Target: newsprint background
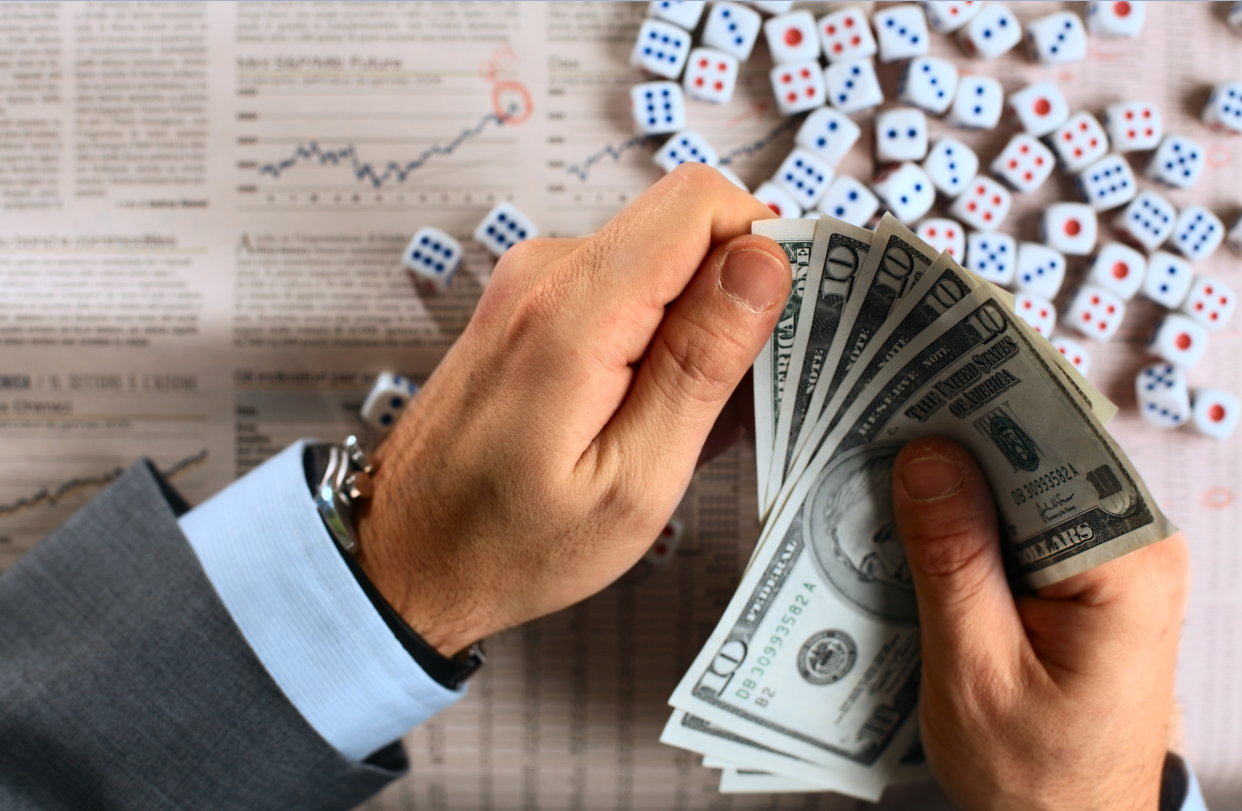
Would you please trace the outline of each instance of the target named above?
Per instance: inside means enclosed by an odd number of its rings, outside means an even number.
[[[657,178],[648,143],[630,133],[627,88],[641,77],[626,61],[645,3],[7,3],[0,4],[0,568],[10,564],[139,455],[151,456],[197,502],[300,436],[339,437],[358,426],[354,415],[376,372],[393,368],[423,379],[462,329],[491,273],[492,261],[467,235],[491,204],[511,199],[553,236],[590,233]],[[679,509],[689,535],[672,566],[637,570],[582,605],[488,641],[491,659],[462,703],[409,735],[413,772],[368,808],[838,809],[858,806],[837,796],[723,796],[696,757],[657,744],[669,693],[724,609],[757,536],[753,448],[742,444],[701,472]],[[1242,576],[1240,435],[1225,443],[1145,429],[1136,415],[1132,383],[1156,309],[1137,302],[1113,343],[1094,346],[1093,382],[1123,409],[1112,428],[1194,550],[1194,582],[1179,671],[1183,745],[1219,809],[1242,804]],[[1225,3],[1151,3],[1142,40],[1094,41],[1087,62],[1041,69],[1017,51],[994,63],[968,63],[952,40],[937,36],[932,48],[968,70],[993,72],[1010,92],[1039,77],[1056,80],[1077,109],[1135,97],[1160,104],[1168,130],[1184,132],[1208,145],[1210,168],[1192,192],[1169,194],[1178,206],[1197,200],[1230,221],[1242,210],[1241,140],[1209,133],[1196,119],[1212,83],[1242,77],[1242,42],[1224,29]],[[693,104],[690,118],[752,187],[768,176],[791,146],[792,130],[774,114],[766,77],[770,60],[762,43],[741,72],[739,93],[727,107]],[[420,298],[397,267],[405,240],[422,224],[443,227],[468,246],[465,266],[447,296]],[[1191,380],[1242,393],[1238,317],[1212,344]],[[1034,240],[1038,206],[1074,193],[1060,175],[1015,209],[1006,230]],[[1242,260],[1225,249],[1199,269],[1242,289]],[[1002,128],[967,136],[987,163],[1010,133]],[[858,147],[842,168],[865,178],[870,161]],[[1014,6],[1024,20],[1054,10],[1046,4]],[[891,96],[897,75],[886,67],[881,78]]]

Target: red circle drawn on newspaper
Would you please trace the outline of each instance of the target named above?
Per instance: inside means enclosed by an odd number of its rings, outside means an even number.
[[[1232,489],[1225,487],[1213,487],[1206,490],[1202,497],[1201,502],[1204,507],[1211,509],[1224,509],[1232,506],[1235,500],[1235,495]]]
[[[526,87],[520,83],[506,80],[496,82],[493,87],[492,96],[492,101],[495,114],[507,125],[518,125],[525,122],[530,116],[533,111],[533,99]]]

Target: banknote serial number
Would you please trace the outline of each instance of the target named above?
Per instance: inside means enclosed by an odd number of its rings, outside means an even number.
[[[1071,464],[1066,464],[1030,481],[1011,491],[1011,495],[1015,504],[1020,505],[1076,478],[1081,474]]]
[[[799,617],[810,603],[808,596],[799,593],[794,595],[792,603],[788,606],[760,654],[750,668],[748,675],[735,690],[735,695],[744,702],[752,699],[757,706],[766,707],[776,694],[776,689],[766,686],[760,686],[758,680],[763,678],[789,636]],[[813,590],[812,584],[804,584],[808,591]]]

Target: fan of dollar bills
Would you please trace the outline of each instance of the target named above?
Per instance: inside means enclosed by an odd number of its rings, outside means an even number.
[[[1044,339],[1013,313],[1013,296],[965,270],[947,254],[938,255],[889,214],[873,232],[833,219],[760,221],[752,230],[777,241],[789,257],[794,279],[791,299],[755,366],[758,487],[763,530],[741,583],[718,625],[669,700],[675,709],[660,740],[705,755],[705,765],[723,768],[722,789],[834,791],[876,801],[887,785],[927,777],[917,737],[920,647],[915,591],[891,511],[890,473],[898,449],[911,438],[932,434],[949,437],[973,451],[993,487],[1002,529],[1001,541],[1014,588],[1040,588],[1164,538],[1174,531],[1125,455],[1103,427],[1117,410]]]

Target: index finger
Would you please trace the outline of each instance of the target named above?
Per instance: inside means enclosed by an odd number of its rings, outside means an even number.
[[[577,314],[576,335],[598,323],[616,323],[618,315],[635,328],[624,335],[612,334],[609,339],[621,339],[614,347],[625,350],[622,364],[639,361],[664,314],[664,308],[680,295],[713,247],[750,231],[755,220],[776,218],[774,213],[757,199],[734,185],[716,170],[700,164],[684,164],[655,184],[567,257],[563,271],[573,277],[563,281],[565,311]]]

